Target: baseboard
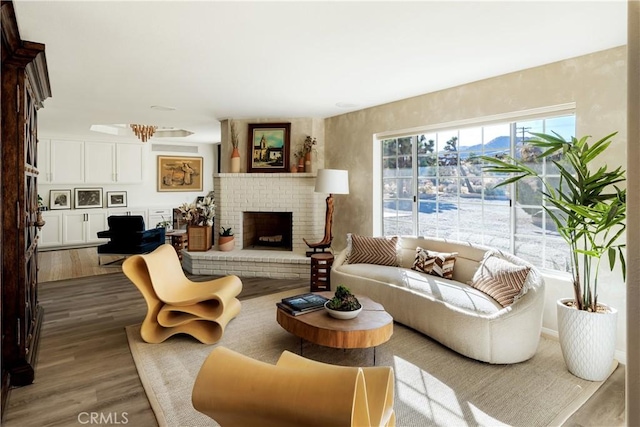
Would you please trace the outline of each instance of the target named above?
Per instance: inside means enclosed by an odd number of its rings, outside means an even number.
[[[552,329],[547,328],[543,327],[541,331],[541,335],[546,338],[552,339],[558,341],[559,337],[558,332]],[[621,364],[626,365],[626,352],[616,349],[614,354],[614,358]]]

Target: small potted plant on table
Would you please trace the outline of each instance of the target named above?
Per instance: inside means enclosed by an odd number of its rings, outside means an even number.
[[[221,230],[219,234],[218,245],[220,251],[230,251],[234,249],[235,243],[235,238],[231,227],[225,228],[221,226]]]
[[[338,319],[352,319],[356,317],[362,309],[362,306],[356,297],[345,286],[339,285],[336,290],[334,297],[325,303],[325,308],[329,315]]]

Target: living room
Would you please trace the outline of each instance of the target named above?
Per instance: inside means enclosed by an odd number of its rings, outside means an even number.
[[[487,70],[470,78],[462,77],[455,83],[432,88],[425,83],[422,91],[412,92],[402,87],[381,87],[379,91],[388,93],[386,102],[357,100],[358,105],[322,113],[305,110],[301,113],[282,107],[267,113],[255,107],[256,113],[250,114],[236,106],[244,100],[230,99],[228,111],[219,110],[207,117],[199,117],[201,122],[214,122],[217,129],[202,140],[153,137],[145,144],[132,135],[126,137],[75,131],[76,123],[65,125],[57,111],[64,109],[68,101],[56,94],[58,83],[54,77],[60,73],[56,59],[56,50],[65,49],[38,32],[39,6],[17,5],[15,9],[23,39],[46,43],[53,96],[39,113],[39,138],[43,141],[75,141],[132,145],[141,147],[140,182],[123,184],[63,185],[53,183],[39,185],[38,191],[44,199],[45,207],[50,205],[49,194],[51,190],[100,187],[104,193],[126,191],[128,209],[142,208],[148,213],[150,209],[175,207],[213,190],[218,174],[230,172],[231,142],[229,132],[230,119],[239,124],[240,133],[241,172],[246,172],[248,124],[292,122],[291,152],[310,134],[318,139],[314,167],[349,170],[349,195],[336,196],[333,249],[337,252],[346,246],[347,232],[367,236],[382,236],[380,141],[387,137],[419,130],[440,129],[511,120],[511,117],[538,117],[550,108],[565,108],[575,113],[575,134],[599,137],[614,131],[619,132],[606,160],[611,167],[622,166],[635,152],[631,145],[632,135],[627,129],[631,107],[628,92],[632,83],[627,81],[631,44],[626,45],[626,38],[609,46],[591,47],[582,54],[561,55],[538,64],[525,65],[526,53],[508,60],[508,71],[496,73],[483,63]],[[620,314],[616,339],[616,359],[627,367],[627,375],[636,358],[638,340],[630,337],[627,325],[633,325],[635,300],[628,297],[629,288],[622,279],[620,271],[602,271],[602,282],[611,281],[611,285],[601,286],[599,298],[618,308]],[[159,155],[203,157],[203,186],[201,191],[185,192],[158,192],[157,159]],[[133,108],[121,114],[104,109],[100,124],[151,122],[174,112],[140,112],[152,105],[144,96],[124,92],[112,95]],[[556,333],[555,300],[571,294],[571,283],[566,272],[545,272],[546,291],[542,330],[549,335]],[[319,59],[297,69],[297,74],[304,74],[307,67],[322,67],[329,80],[337,80],[339,74],[352,72],[349,63],[326,65]],[[312,238],[321,238],[324,222],[324,196],[316,195],[314,201]],[[77,10],[65,5],[65,12],[54,16],[72,16],[72,22],[81,25],[74,13],[87,12],[90,21],[89,16],[100,15],[105,9],[90,10],[87,4]],[[141,69],[140,79],[148,78],[162,66],[160,61]],[[160,90],[154,102],[161,105],[177,105]],[[409,6],[393,11],[406,20],[413,10]],[[194,152],[176,154],[174,146],[196,147]],[[192,114],[188,101],[180,99],[182,114]],[[628,170],[630,202],[635,184],[631,178],[636,171]],[[389,66],[374,48],[377,66],[384,68]],[[261,6],[245,15],[260,22],[256,15],[267,6]],[[114,30],[107,33],[125,46],[126,40]],[[253,102],[258,105],[271,103],[270,94]],[[294,12],[305,14],[303,4],[293,4]],[[509,56],[508,52],[498,51],[493,62]],[[206,73],[196,69],[194,80],[206,78]],[[632,261],[632,239],[628,239],[628,260]],[[226,3],[224,12],[231,14],[238,11]],[[97,92],[89,96],[98,102],[104,94]],[[242,71],[249,82],[253,76],[245,67]],[[228,62],[223,51],[220,55],[222,68]],[[180,55],[180,48],[170,45],[172,54]],[[469,65],[452,67],[461,74]],[[293,89],[313,93],[313,87]],[[167,6],[176,12],[180,7],[177,3]],[[631,270],[626,283],[635,283]],[[168,118],[166,126],[181,120]],[[245,48],[244,41],[230,50]],[[510,27],[503,29],[502,37],[512,31]],[[513,4],[506,1],[504,7],[511,11]],[[125,72],[121,69],[112,71],[114,76]],[[336,98],[331,104],[342,101],[357,102]],[[168,29],[171,21],[161,21]],[[259,92],[266,89],[258,87],[253,90]],[[633,220],[630,214],[628,230]],[[437,8],[431,11],[437,17]]]

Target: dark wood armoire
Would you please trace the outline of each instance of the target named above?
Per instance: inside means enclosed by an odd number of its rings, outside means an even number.
[[[27,385],[33,382],[40,330],[44,310],[39,306],[37,289],[38,283],[38,185],[37,150],[37,112],[44,100],[50,96],[50,87],[44,45],[21,40],[12,1],[2,0],[1,5],[0,23],[2,36],[1,55],[1,85],[0,187],[1,217],[0,248],[2,264],[2,273],[0,277],[0,294],[2,393],[2,411],[3,415],[10,387]]]

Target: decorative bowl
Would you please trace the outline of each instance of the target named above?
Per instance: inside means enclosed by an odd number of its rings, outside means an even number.
[[[328,301],[324,305],[325,311],[327,311],[330,316],[338,319],[345,320],[352,319],[358,316],[358,315],[362,310],[362,303],[359,309],[351,311],[344,311],[334,310],[327,307]]]

